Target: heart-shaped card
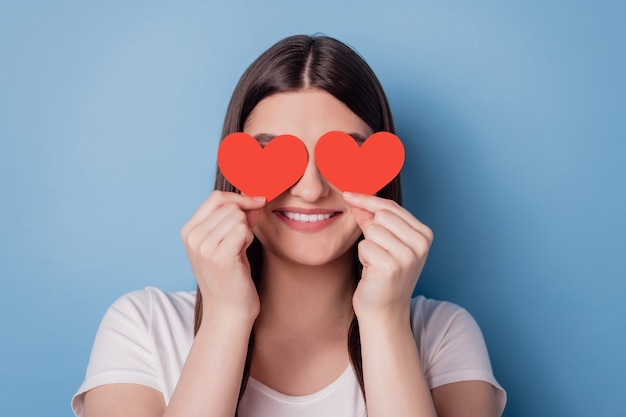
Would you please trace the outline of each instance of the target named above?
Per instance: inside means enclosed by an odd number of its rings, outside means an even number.
[[[237,132],[229,135],[221,142],[218,152],[218,165],[225,178],[243,193],[250,196],[264,196],[268,202],[278,196],[298,181],[304,173],[308,162],[308,156],[306,148],[303,142],[295,136],[287,135],[281,135],[274,138],[263,148],[254,137],[242,132]]]
[[[390,182],[398,175],[403,165],[405,157],[404,147],[397,136],[389,132],[378,132],[368,137],[361,146],[348,134],[340,131],[332,131],[323,135],[318,141],[315,148],[315,162],[322,175],[331,183],[340,190],[373,195]]]
[[[237,132],[226,136],[220,145],[218,152],[218,165],[224,177],[244,194],[252,196],[265,196],[268,202],[281,194],[298,181],[305,172],[308,161],[308,155],[304,143],[293,135],[281,135],[274,138],[263,148],[254,137],[242,132]],[[361,146],[348,134],[340,131],[331,131],[320,137],[315,148],[315,162],[322,175],[332,184],[340,190],[373,195],[397,176],[401,169],[405,158],[404,148],[399,138],[390,132],[378,132],[368,137]]]

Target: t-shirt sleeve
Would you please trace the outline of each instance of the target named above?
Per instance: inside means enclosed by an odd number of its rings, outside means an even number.
[[[116,383],[136,383],[160,390],[156,368],[152,356],[153,348],[151,339],[149,335],[151,327],[151,304],[150,293],[147,289],[126,294],[113,303],[104,316],[98,329],[93,346],[84,381],[72,399],[72,408],[77,417],[81,417],[83,413],[84,394],[92,388],[102,385]]]
[[[486,345],[481,331],[475,319],[464,309],[452,303],[432,300],[427,300],[413,312],[413,329],[420,348],[420,353],[424,355],[422,359],[426,378],[431,389],[445,384],[464,381],[476,380],[485,381],[493,385],[496,389],[498,405],[501,415],[506,403],[506,393],[494,377]]]

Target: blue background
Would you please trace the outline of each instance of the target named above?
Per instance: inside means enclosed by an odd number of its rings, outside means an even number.
[[[408,155],[403,175],[406,206],[436,232],[435,243],[416,292],[458,303],[472,312],[484,331],[496,376],[510,396],[504,416],[623,416],[626,330],[626,220],[626,116],[625,2],[613,1],[354,1],[320,0],[313,2],[108,1],[90,5],[81,1],[2,1],[0,8],[0,275],[1,364],[0,401],[5,416],[70,416],[69,399],[81,382],[97,326],[108,305],[123,293],[150,285],[171,291],[195,288],[178,231],[212,189],[217,143],[226,106],[240,74],[260,53],[276,41],[291,34],[323,32],[354,46],[369,62],[385,87]]]

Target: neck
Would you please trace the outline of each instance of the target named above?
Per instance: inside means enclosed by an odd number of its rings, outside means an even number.
[[[354,281],[354,262],[353,255],[350,251],[330,263],[319,266],[309,266],[290,263],[273,255],[267,251],[264,251],[263,265],[260,278],[259,295],[261,303],[261,310],[255,325],[255,329],[273,333],[275,331],[283,334],[322,335],[338,334],[344,336],[353,316],[352,298],[356,285]]]

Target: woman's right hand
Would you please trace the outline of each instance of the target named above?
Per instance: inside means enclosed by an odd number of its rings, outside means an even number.
[[[255,225],[265,203],[264,197],[259,199],[232,192],[213,191],[182,229],[181,234],[189,260],[203,298],[203,317],[219,315],[223,317],[254,320],[260,312],[260,300],[252,279],[250,267],[246,254],[246,250],[255,238],[251,230]]]

